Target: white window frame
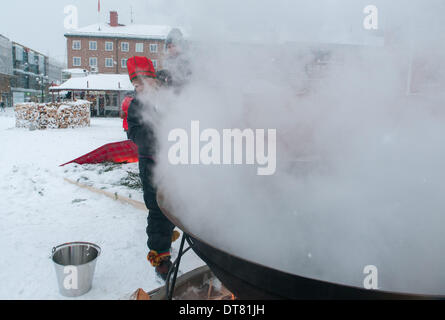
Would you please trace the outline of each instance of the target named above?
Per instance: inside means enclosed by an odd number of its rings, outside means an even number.
[[[105,51],[113,51],[114,43],[112,42],[107,42],[109,41],[105,42]],[[108,45],[111,44],[111,49],[107,49],[107,45]]]
[[[78,67],[82,65],[82,58],[80,57],[73,57],[73,65],[74,67]],[[79,62],[79,64],[76,64],[75,62],[77,58]]]
[[[92,51],[97,51],[97,41],[89,41],[89,50]],[[95,48],[92,48],[93,43],[95,46]]]
[[[158,67],[158,63],[156,59],[151,59],[152,62],[155,69],[156,71]]]
[[[139,53],[143,53],[144,51],[144,43],[136,43],[135,46],[135,52]],[[141,46],[140,50],[138,50],[138,46]]]
[[[92,67],[98,67],[98,58],[96,57],[89,57],[89,66]],[[91,64],[92,59],[95,59],[96,63],[95,64]]]
[[[121,67],[126,69],[127,67],[127,63],[128,59],[124,59],[126,58],[122,59],[121,60]]]
[[[81,40],[73,40],[72,45],[72,49],[75,50],[81,50],[82,48],[81,44]],[[78,47],[75,45],[78,44]]]
[[[114,64],[114,59],[112,58],[105,58],[105,67],[110,68],[112,68]],[[108,65],[107,62],[109,62],[111,59],[111,65]]]
[[[153,53],[157,53],[158,51],[158,44],[150,44],[150,52]],[[154,48],[156,49],[153,49]]]
[[[121,42],[121,51],[124,52],[129,52],[129,42]],[[127,50],[124,50],[124,45],[128,46],[127,47]]]

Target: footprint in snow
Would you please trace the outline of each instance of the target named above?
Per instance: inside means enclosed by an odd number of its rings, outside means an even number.
[[[74,199],[72,202],[72,204],[81,203],[87,201],[87,199]]]

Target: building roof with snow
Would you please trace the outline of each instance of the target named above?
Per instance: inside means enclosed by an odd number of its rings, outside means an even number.
[[[74,30],[65,34],[66,37],[92,37],[115,38],[135,39],[158,40],[165,40],[172,30],[177,29],[181,31],[180,29],[165,25],[144,25],[140,24],[124,25],[111,26],[110,24],[104,23],[97,24],[99,23]]]
[[[89,75],[89,71],[85,69],[77,68],[73,68],[69,69],[66,69],[62,70],[63,75],[65,76],[65,80],[69,79],[70,78],[81,77],[85,77]]]
[[[133,91],[134,88],[129,79],[128,75],[114,74],[91,74],[85,77],[71,78],[59,86],[50,87],[50,91]]]

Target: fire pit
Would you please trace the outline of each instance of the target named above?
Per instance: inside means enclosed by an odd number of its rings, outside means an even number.
[[[178,278],[175,289],[175,293],[173,297],[174,300],[231,300],[233,297],[232,293],[224,287],[211,271],[208,266],[203,266],[183,275]],[[151,300],[168,300],[166,287],[164,286],[148,293],[147,294]]]

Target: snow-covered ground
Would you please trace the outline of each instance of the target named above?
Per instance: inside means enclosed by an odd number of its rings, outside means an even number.
[[[110,142],[122,141],[126,138],[119,119],[92,119],[91,128],[33,131],[15,128],[14,111],[9,107],[6,113],[0,113],[0,242],[2,257],[0,261],[0,299],[67,299],[59,294],[55,271],[51,257],[51,251],[54,246],[71,241],[84,241],[96,243],[102,248],[102,255],[98,258],[92,291],[78,299],[125,299],[138,288],[148,291],[160,286],[153,269],[146,260],[146,212],[121,203],[65,182],[63,178],[69,178],[115,192],[137,200],[143,200],[140,190],[120,186],[118,182],[130,173],[137,173],[137,164],[118,166],[110,171],[102,167],[70,165],[61,169],[60,165]],[[181,272],[187,272],[204,264],[197,256],[190,252],[182,259]],[[178,252],[179,240],[174,245],[174,253]]]

